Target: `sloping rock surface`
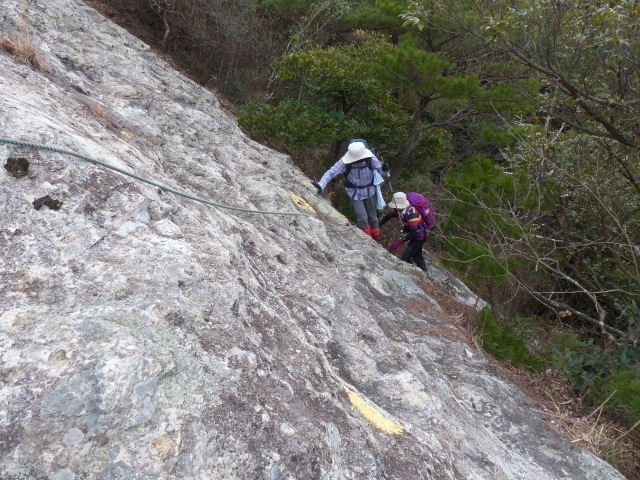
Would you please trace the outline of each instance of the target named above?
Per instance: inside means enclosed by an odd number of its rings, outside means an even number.
[[[45,68],[41,72],[0,52],[0,137],[64,147],[209,201],[261,210],[303,212],[311,204],[313,216],[268,216],[207,206],[67,155],[30,147],[0,143],[0,252],[0,479],[492,479],[622,479],[612,467],[550,432],[522,392],[496,377],[481,353],[466,345],[462,334],[447,320],[435,293],[445,281],[464,304],[477,301],[434,264],[429,277],[397,260],[358,231],[313,192],[308,180],[286,157],[247,139],[211,94],[174,71],[139,41],[77,0],[2,1],[0,23],[3,36],[24,31],[25,20]]]

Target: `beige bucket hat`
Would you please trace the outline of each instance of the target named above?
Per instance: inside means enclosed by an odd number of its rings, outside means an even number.
[[[411,205],[408,201],[404,192],[397,192],[393,194],[392,200],[388,204],[389,208],[403,210]]]
[[[363,142],[352,142],[348,147],[347,153],[341,158],[342,162],[346,164],[352,163],[366,158],[374,157],[374,154],[368,149],[366,147]]]

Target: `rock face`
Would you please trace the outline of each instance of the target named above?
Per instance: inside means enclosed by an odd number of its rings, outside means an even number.
[[[5,479],[492,479],[623,479],[612,467],[550,432],[521,391],[497,378],[482,353],[469,346],[438,303],[447,297],[439,282],[448,283],[460,304],[478,301],[433,263],[428,276],[400,262],[352,227],[326,203],[289,159],[246,138],[213,95],[171,69],[145,45],[77,0],[2,1],[0,20],[3,35],[24,31],[25,18],[45,69],[39,71],[0,52],[0,136],[67,148],[212,202],[270,211],[310,212],[311,216],[276,216],[221,209],[195,202],[70,156],[39,149],[0,143],[2,205],[0,234],[0,478]]]

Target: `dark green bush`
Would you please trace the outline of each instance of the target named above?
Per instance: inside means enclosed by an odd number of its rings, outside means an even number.
[[[593,337],[583,342],[577,335],[554,332],[551,337],[553,356],[552,362],[572,384],[585,399],[595,405],[599,405],[606,401],[604,408],[606,412],[614,414],[624,422],[632,424],[640,419],[640,370],[638,364],[640,348],[622,340],[622,345],[614,344],[604,348],[596,343]],[[635,328],[635,322],[630,322],[631,328]]]
[[[633,424],[640,419],[640,379],[638,376],[638,372],[627,368],[622,368],[612,372],[607,382],[598,390],[594,396],[594,402],[600,404],[606,400],[610,395],[611,397],[604,406],[604,410],[615,414],[629,424]]]
[[[498,359],[508,361],[517,366],[527,366],[537,371],[546,366],[546,361],[542,358],[531,355],[523,339],[514,334],[512,330],[504,327],[498,322],[489,308],[486,308],[479,313],[477,320],[477,325],[480,331],[480,336],[483,348]]]
[[[571,381],[574,388],[587,393],[592,386],[600,384],[605,381],[609,374],[612,359],[592,338],[585,342],[579,340],[576,334],[562,334],[555,331],[552,337],[554,346],[553,365],[561,371],[565,377]]]

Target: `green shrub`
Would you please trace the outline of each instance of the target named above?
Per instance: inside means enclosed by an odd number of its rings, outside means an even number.
[[[587,393],[593,385],[597,386],[607,379],[613,362],[611,356],[595,343],[593,337],[583,343],[576,334],[567,334],[559,332],[552,332],[552,344],[554,348],[552,362],[555,367],[562,372],[565,377],[571,381],[574,388]]]
[[[480,330],[480,336],[483,348],[498,359],[508,361],[517,366],[525,365],[537,371],[545,367],[546,363],[544,359],[531,355],[527,348],[525,341],[521,338],[514,334],[512,330],[504,327],[498,322],[489,308],[484,308],[477,317],[477,324]]]
[[[603,403],[611,394],[611,397],[604,407],[604,410],[615,414],[630,424],[634,423],[640,419],[640,379],[638,376],[638,372],[627,368],[614,371],[611,375],[609,379],[597,392],[594,397],[594,401],[599,404]]]
[[[571,381],[574,388],[581,392],[584,398],[595,405],[600,405],[611,397],[604,406],[605,411],[616,415],[625,422],[634,423],[640,419],[640,371],[638,367],[638,349],[627,342],[621,347],[615,345],[605,349],[595,343],[593,337],[583,342],[577,334],[557,332],[551,334],[552,363],[565,377]]]

